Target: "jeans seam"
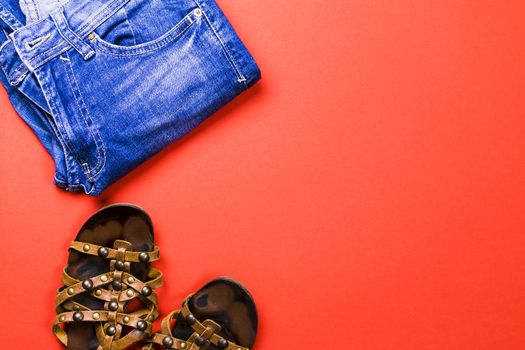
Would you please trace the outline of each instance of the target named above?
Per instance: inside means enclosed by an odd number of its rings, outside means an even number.
[[[28,11],[29,18],[33,21],[38,21],[40,18],[39,10],[37,5],[35,1],[33,0],[24,0],[25,6],[25,7]]]
[[[83,36],[88,33],[82,33],[89,27],[95,25],[95,23],[102,23],[108,18],[112,16],[117,12],[119,8],[124,6],[130,0],[112,0],[104,9],[100,11],[95,15],[88,19],[82,24],[78,30],[78,35]],[[119,2],[123,2],[115,9],[110,9],[113,4]],[[99,20],[99,17],[108,17],[103,20]]]
[[[129,20],[128,14],[126,10],[125,6],[123,6],[122,9],[124,12],[126,19],[126,21],[130,29],[131,35],[132,35],[134,44],[137,45],[137,42],[135,34],[132,25],[131,27],[131,22]]]
[[[65,70],[66,71],[66,75],[69,85],[73,92],[73,98],[80,114],[86,126],[91,137],[95,143],[97,155],[97,162],[93,167],[89,167],[89,163],[84,170],[90,181],[101,172],[105,166],[106,159],[104,143],[94,128],[94,122],[86,106],[78,85],[69,56],[68,59],[61,61],[67,66]],[[91,122],[87,121],[85,113]]]
[[[247,86],[246,79],[242,72],[238,67],[236,62],[228,48],[226,44],[212,24],[206,13],[201,7],[200,3],[196,0],[194,0],[195,3],[203,13],[204,18],[205,17],[206,21],[212,30],[220,44],[230,64],[234,70],[237,76],[237,80],[239,83],[243,83],[246,88]]]
[[[0,19],[1,19],[13,30],[23,27],[22,23],[21,23],[8,11],[4,9],[1,9],[0,12]],[[0,7],[1,8],[1,4]]]
[[[68,184],[68,182],[60,179],[55,175],[54,177],[54,181],[67,186]]]
[[[76,161],[80,163],[76,154],[74,150],[69,143],[68,139],[63,136],[57,123],[55,118],[60,118],[59,114],[54,102],[55,98],[55,92],[51,89],[47,89],[43,83],[39,78],[39,81],[42,87],[42,90],[45,96],[47,95],[46,99],[48,103],[52,117],[50,119],[52,127],[56,136],[59,141],[64,153],[64,158],[66,167],[67,185],[72,187],[79,184],[73,184],[73,181],[71,181],[71,173],[67,159],[68,155],[71,153],[73,157]]]
[[[5,69],[3,64],[0,64],[0,67],[8,80],[9,80],[9,81],[11,85],[11,80],[10,76]],[[0,48],[0,53],[2,50],[5,46],[5,45]]]

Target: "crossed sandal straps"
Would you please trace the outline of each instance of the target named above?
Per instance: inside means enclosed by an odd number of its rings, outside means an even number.
[[[93,259],[104,259],[109,262],[109,272],[95,273],[92,277],[81,280],[72,277],[68,272],[68,267],[64,268],[62,279],[64,286],[57,291],[56,300],[56,310],[57,314],[53,326],[53,331],[59,340],[69,349],[70,341],[68,334],[69,327],[74,328],[76,333],[94,333],[99,343],[98,350],[117,350],[124,349],[142,340],[150,337],[153,321],[158,318],[158,302],[157,295],[154,290],[162,285],[162,275],[157,269],[149,267],[149,263],[159,259],[159,249],[155,246],[152,251],[134,251],[131,243],[124,240],[115,240],[112,248],[98,245],[89,242],[73,241],[70,246],[70,252],[76,252]],[[145,266],[138,266],[146,278],[135,276],[132,272],[132,264]],[[128,310],[132,304],[140,307],[134,307],[132,312]]]
[[[188,302],[192,295],[190,295],[183,303],[181,309],[174,311],[162,321],[161,331],[153,334],[150,343],[144,346],[142,350],[154,350],[153,344],[161,345],[170,350],[195,350],[206,349],[210,344],[220,349],[233,350],[249,350],[249,349],[236,344],[226,339],[218,334],[221,330],[221,326],[209,319],[199,322],[189,309]],[[193,332],[189,338],[185,340],[179,339],[172,334],[173,322],[178,322],[182,317],[185,321],[185,324],[191,328]]]

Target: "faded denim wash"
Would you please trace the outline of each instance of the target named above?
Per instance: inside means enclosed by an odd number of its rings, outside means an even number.
[[[187,133],[205,119],[260,79],[260,71],[253,59],[214,0],[73,0],[60,4],[48,14],[30,21],[27,7],[21,6],[17,0],[0,0],[0,79],[8,91],[13,106],[33,130],[54,160],[56,165],[55,184],[64,189],[96,195],[144,161]]]

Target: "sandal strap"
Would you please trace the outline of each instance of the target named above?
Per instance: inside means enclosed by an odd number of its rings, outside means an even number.
[[[103,257],[109,259],[109,271],[94,277],[81,281],[68,274],[67,267],[63,269],[62,278],[64,285],[56,293],[56,309],[57,315],[54,320],[53,331],[59,340],[67,347],[68,335],[63,325],[75,322],[88,322],[96,324],[96,335],[100,344],[97,350],[114,350],[123,349],[139,341],[149,338],[152,330],[152,324],[158,317],[158,297],[154,289],[162,285],[162,273],[154,268],[150,268],[145,282],[134,276],[130,273],[131,263],[136,261],[144,263],[157,260],[159,255],[157,246],[153,252],[137,252],[131,251],[132,245],[128,241],[116,240],[113,248],[102,247],[91,243],[73,242],[70,248],[91,255],[98,255],[99,248],[105,248]],[[104,310],[92,310],[75,300],[79,295],[88,295],[104,302]],[[145,308],[129,313],[123,312],[130,301],[136,298],[144,304]],[[122,334],[124,327],[133,328],[129,333]],[[118,289],[113,288],[118,281]],[[109,331],[108,327],[115,327]],[[118,265],[116,261],[123,262]],[[148,254],[146,259],[143,254]]]
[[[70,243],[70,248],[74,250],[84,254],[102,257],[108,259],[115,259],[119,254],[118,250],[113,248],[106,247],[90,243],[78,241],[74,241]],[[144,253],[148,256],[148,261],[153,262],[159,260],[160,256],[160,251],[158,246],[155,246],[153,251],[126,251],[124,256],[122,260],[128,262],[144,262],[140,259],[140,255]],[[99,255],[99,249],[104,247],[107,251],[107,256],[103,256]]]
[[[210,343],[217,347],[226,350],[249,350],[249,349],[238,345],[224,338],[217,334],[221,329],[220,325],[209,319],[202,322],[198,321],[192,314],[189,308],[189,301],[193,295],[189,295],[184,301],[180,310],[172,311],[167,317],[163,319],[160,332],[153,334],[149,343],[144,346],[142,350],[150,350],[154,349],[153,344],[158,344],[170,349],[179,350],[196,350],[205,349]],[[186,340],[184,340],[173,337],[172,328],[172,321],[176,322],[180,316],[187,320],[190,317],[196,321],[191,324],[186,322],[195,332]],[[227,342],[226,346],[220,347],[219,343]],[[166,345],[167,341],[171,344],[168,348]],[[196,344],[201,342],[201,345]]]
[[[123,283],[123,285],[127,285],[130,287],[123,289],[126,293],[119,293],[116,298],[112,291],[105,289],[99,287],[111,283],[114,279],[110,277],[110,273],[106,273],[95,277],[89,280],[93,282],[93,288],[89,291],[84,289],[83,282],[78,282],[74,284],[58,290],[56,297],[56,307],[58,312],[63,309],[71,309],[67,304],[75,305],[78,306],[78,311],[84,308],[82,305],[75,302],[69,299],[84,293],[88,293],[93,297],[106,302],[109,302],[113,300],[119,303],[125,303],[135,298],[139,298],[143,302],[148,305],[152,305],[156,308],[158,304],[158,298],[157,294],[153,289],[149,295],[144,295],[141,286],[148,287],[149,283],[138,282],[130,283]],[[130,274],[126,280],[130,281],[130,278],[136,281]],[[161,280],[161,276],[154,281],[157,283]],[[105,282],[101,282],[103,278]]]
[[[143,339],[148,338],[152,328],[152,323],[144,320],[145,319],[155,320],[158,316],[157,310],[145,310],[147,316],[133,313],[131,314],[117,314],[117,333],[113,336],[109,336],[106,331],[109,326],[110,314],[108,311],[79,311],[83,316],[82,322],[88,322],[99,323],[96,332],[100,343],[102,344],[108,340],[112,341],[113,345],[109,347],[100,346],[100,349],[123,349],[132,344]],[[66,346],[68,345],[68,337],[67,332],[59,326],[62,324],[77,322],[73,318],[76,312],[65,312],[56,316],[52,329],[56,337]],[[135,329],[122,338],[114,339],[120,335],[122,328],[121,324]],[[147,329],[143,331],[137,329],[140,321],[144,321],[147,325]],[[102,322],[106,322],[103,326]]]
[[[109,318],[110,313],[107,311],[79,311],[83,316],[82,322],[100,322],[109,321],[110,317]],[[137,328],[137,323],[144,319],[138,314],[133,314],[117,313],[116,322],[133,328]],[[55,324],[64,323],[68,323],[77,322],[72,318],[76,312],[69,311],[59,314],[55,318]],[[146,310],[149,314],[153,315],[156,311],[150,310]]]
[[[92,286],[91,290],[86,290],[83,285],[84,281],[80,281],[70,276],[67,272],[67,266],[63,271],[62,279],[66,288],[57,290],[56,301],[57,308],[67,300],[77,295],[84,293],[89,293],[94,297],[101,300],[110,301],[113,295],[111,291],[101,288],[102,287],[109,284],[114,281],[114,272],[109,272],[90,278]],[[125,302],[137,297],[144,301],[148,300],[154,304],[158,303],[157,295],[154,291],[148,296],[141,295],[144,287],[148,287],[152,289],[160,287],[163,283],[162,274],[158,269],[151,268],[148,274],[148,281],[143,282],[127,272],[123,272],[121,277],[123,285],[127,286],[127,293],[120,293],[118,300],[120,302]]]

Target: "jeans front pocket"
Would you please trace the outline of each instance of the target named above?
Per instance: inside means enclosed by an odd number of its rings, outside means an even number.
[[[202,11],[198,8],[193,10],[184,17],[167,32],[155,39],[139,44],[130,46],[113,44],[103,39],[95,32],[91,39],[96,48],[106,54],[118,56],[126,56],[143,55],[155,52],[156,51],[175,41],[183,35],[193,24],[197,22],[202,15]]]

